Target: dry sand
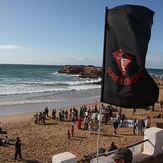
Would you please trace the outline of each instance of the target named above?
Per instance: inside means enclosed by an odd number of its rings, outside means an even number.
[[[22,156],[24,160],[13,160],[14,153],[14,149],[15,141],[12,141],[10,145],[0,146],[0,163],[19,162],[33,162],[48,163],[52,162],[52,156],[60,153],[68,151],[77,156],[78,161],[82,156],[96,152],[97,144],[98,133],[95,129],[91,134],[87,131],[82,129],[80,130],[77,129],[77,123],[69,122],[70,121],[60,122],[58,119],[54,120],[50,117],[47,118],[45,125],[34,124],[33,112],[28,114],[8,116],[0,116],[0,120],[1,122],[0,126],[2,129],[7,131],[9,138],[14,140],[18,135],[21,139],[22,143]],[[132,128],[128,128],[122,127],[117,129],[117,135],[114,134],[112,124],[110,123],[107,125],[101,123],[100,146],[108,150],[112,141],[119,147],[124,147],[135,143],[143,140],[143,135],[138,135],[140,136],[133,135],[133,131]],[[128,117],[132,117],[141,118],[145,119],[148,114],[152,119],[152,126],[156,126],[156,123],[163,123],[163,118],[153,118],[154,115],[159,114],[163,114],[163,109],[160,109],[159,103],[156,103],[155,107],[155,111],[140,109],[136,111],[135,115],[133,115],[132,109],[122,109],[122,112]],[[75,129],[74,133],[74,137],[69,140],[67,136],[67,130],[73,125]],[[163,99],[163,90],[161,87],[160,92],[159,101]],[[80,106],[76,106],[76,110],[80,108]],[[4,139],[5,134],[0,136]],[[118,112],[114,112],[115,115]],[[95,105],[94,103],[90,105]],[[82,127],[83,129],[83,122]]]

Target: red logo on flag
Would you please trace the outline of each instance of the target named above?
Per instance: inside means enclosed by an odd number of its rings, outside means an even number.
[[[127,65],[131,62],[131,57],[123,53],[123,52],[120,48],[120,50],[113,52],[112,53],[113,56],[121,72],[123,76],[126,74],[126,69]]]

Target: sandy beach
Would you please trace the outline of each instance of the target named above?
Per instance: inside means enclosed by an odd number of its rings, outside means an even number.
[[[0,146],[0,163],[17,162],[26,162],[49,163],[52,161],[52,156],[60,153],[68,151],[77,156],[77,159],[80,160],[83,155],[87,155],[96,152],[97,145],[97,141],[98,133],[96,129],[91,133],[87,130],[83,130],[83,120],[82,123],[82,128],[80,131],[77,127],[77,122],[71,122],[68,120],[63,121],[59,121],[58,114],[57,115],[57,119],[52,119],[51,108],[49,108],[49,117],[46,118],[46,122],[44,125],[38,124],[34,124],[34,113],[20,114],[14,115],[0,116],[0,127],[8,133],[8,137],[12,140],[9,145],[4,145]],[[111,122],[109,122],[106,126],[103,122],[101,125],[100,142],[100,146],[108,150],[112,141],[119,147],[124,147],[135,143],[143,140],[143,135],[133,135],[133,129],[131,128],[121,127],[117,129],[117,134],[115,134]],[[163,123],[163,118],[152,118],[157,114],[163,115],[163,111],[160,107],[159,101],[163,100],[163,96],[162,81],[160,87],[160,92],[158,101],[155,106],[155,111],[141,109],[137,109],[135,114],[133,116],[133,109],[128,109],[122,108],[122,113],[124,113],[127,118],[137,118],[146,119],[148,114],[151,118],[152,122],[151,126],[156,126],[157,123]],[[23,160],[13,160],[14,154],[15,144],[15,140],[18,135],[22,142],[22,154]],[[71,137],[71,139],[68,139],[67,132],[73,124],[74,128],[74,137]],[[74,108],[79,109],[83,105],[79,105]],[[5,138],[6,134],[1,134],[1,138]],[[96,104],[86,104],[87,108],[88,107]],[[68,110],[72,107],[62,108]],[[113,114],[117,114],[117,112],[113,112]],[[57,114],[59,111],[57,109]]]

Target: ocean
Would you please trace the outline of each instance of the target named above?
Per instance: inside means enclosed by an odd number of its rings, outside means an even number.
[[[44,104],[48,105],[52,108],[61,108],[67,106],[79,105],[86,103],[95,103],[95,100],[99,100],[100,96],[100,92],[101,84],[94,84],[101,79],[85,79],[81,78],[77,75],[73,75],[59,74],[58,71],[64,66],[52,65],[27,65],[5,64],[0,64],[0,115],[10,114],[11,112],[16,114],[17,113],[24,113],[29,111],[22,107],[26,106],[26,108],[30,109],[27,104],[34,104],[35,108],[42,106],[38,104]],[[43,107],[38,109],[44,109]],[[33,111],[35,110],[30,110]]]
[[[34,111],[38,111],[38,109],[45,109],[41,108],[42,104],[48,105],[53,108],[62,108],[66,106],[70,106],[91,103],[95,103],[95,101],[100,99],[101,85],[96,83],[101,79],[89,79],[85,78],[85,79],[81,78],[77,75],[73,75],[59,74],[58,71],[64,66],[52,65],[32,65],[4,64],[0,64],[0,115],[23,113]],[[151,75],[158,75],[163,77],[163,69],[147,69]],[[36,110],[32,110],[28,105],[34,104]]]

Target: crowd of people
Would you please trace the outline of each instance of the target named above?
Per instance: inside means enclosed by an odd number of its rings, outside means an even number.
[[[77,129],[79,129],[88,130],[90,134],[91,133],[98,130],[99,124],[99,118],[100,108],[97,108],[97,105],[90,107],[85,106],[87,105],[82,105],[79,110],[75,108],[71,108],[68,110],[59,110],[58,113],[56,109],[52,109],[52,113],[51,118],[55,120],[72,122],[75,124],[76,121],[77,123]],[[116,108],[110,105],[106,107],[103,105],[101,105],[101,123],[108,125],[106,124],[111,123],[114,129],[114,134],[117,134],[117,129],[121,127],[124,127],[128,117],[123,113],[121,108]],[[150,116],[146,116],[148,117],[145,119],[134,118],[133,123],[133,134],[140,135],[144,133],[145,129],[150,127],[151,125],[151,120]],[[126,158],[122,158],[125,154],[127,151],[130,156],[130,158],[132,158],[129,149],[118,149],[118,148],[113,141],[108,149],[107,152],[115,150],[117,150],[113,159],[124,159]],[[48,113],[49,113],[48,107],[46,107],[42,114],[42,116],[40,116],[41,112],[35,114],[34,117],[35,123],[39,124],[43,124],[45,123],[46,117],[50,117]],[[68,139],[70,139],[74,137],[75,129],[73,124],[69,129],[68,128],[67,135]],[[99,153],[103,153],[107,151],[103,148],[101,146],[99,149]],[[120,150],[124,151],[124,155],[123,153],[121,157],[118,157],[118,152],[120,152]],[[134,112],[133,114],[137,111],[134,108]],[[161,107],[161,102],[160,105]]]
[[[49,110],[48,107],[46,107],[43,112],[41,112],[37,113],[37,112],[33,115],[34,117],[34,123],[37,124],[45,124],[46,117],[49,117],[48,112],[49,114]]]
[[[145,129],[149,128],[151,125],[151,120],[150,116],[146,116],[148,117],[144,120],[145,119],[138,119],[140,118],[136,119],[135,117],[134,121],[133,134],[142,135],[144,133]]]
[[[59,117],[57,117],[57,111],[56,109],[52,109],[52,113],[51,118],[55,120],[56,119],[58,118],[60,122],[61,121],[64,121],[77,122],[77,128],[79,129],[88,130],[91,134],[94,130],[96,131],[98,130],[99,124],[99,118],[100,108],[97,108],[97,105],[90,107],[86,108],[88,107],[86,105],[82,105],[79,110],[75,108],[71,108],[68,110],[59,110],[58,115]],[[106,108],[102,103],[101,108],[101,122],[107,125],[109,121],[110,123],[111,121],[114,129],[114,134],[117,134],[117,129],[120,127],[124,127],[124,123],[125,124],[127,119],[124,113],[122,113],[122,109],[120,107],[119,109],[112,107],[114,106],[108,105]],[[133,134],[135,134],[140,135],[144,133],[145,128],[149,128],[151,124],[151,120],[150,116],[146,116],[148,117],[145,119],[134,118],[133,123]],[[50,117],[49,115],[49,111],[48,107],[46,107],[43,112],[35,113],[34,116],[34,123],[37,124],[45,124],[46,118],[46,117]],[[117,114],[113,114],[116,110]],[[110,120],[113,119],[113,121]]]

